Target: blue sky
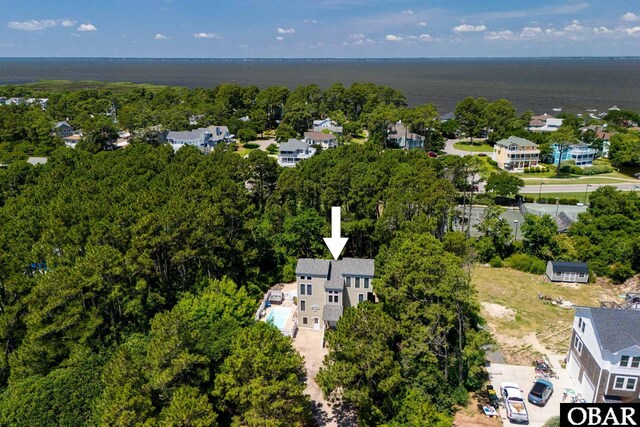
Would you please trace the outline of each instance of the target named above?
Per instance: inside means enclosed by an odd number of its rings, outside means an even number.
[[[194,57],[200,58],[261,57],[335,57],[356,58],[379,57],[468,57],[493,56],[640,56],[640,1],[539,0],[535,2],[510,0],[409,1],[399,0],[226,0],[0,0],[0,57],[54,56],[59,57]]]

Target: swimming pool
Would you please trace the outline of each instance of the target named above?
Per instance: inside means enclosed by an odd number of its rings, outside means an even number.
[[[285,328],[286,321],[290,314],[292,308],[284,307],[272,307],[270,312],[267,318],[267,322],[273,322],[273,324],[281,330]]]

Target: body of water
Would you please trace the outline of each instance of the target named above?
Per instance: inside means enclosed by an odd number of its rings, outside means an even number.
[[[570,112],[583,112],[589,109],[604,111],[612,106],[640,111],[640,58],[554,58],[456,59],[304,60],[283,60],[104,59],[22,59],[0,58],[0,84],[31,82],[50,79],[119,81],[193,87],[213,87],[221,83],[230,82],[262,88],[274,85],[283,85],[293,89],[297,86],[314,83],[324,88],[339,82],[347,86],[357,81],[368,81],[393,87],[402,91],[406,95],[410,105],[434,103],[442,114],[452,110],[457,102],[468,96],[484,96],[491,101],[502,98],[510,99],[520,111],[530,109],[537,113],[551,112],[554,107]]]

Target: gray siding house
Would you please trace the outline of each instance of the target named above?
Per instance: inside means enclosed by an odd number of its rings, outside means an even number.
[[[547,277],[553,282],[587,283],[589,280],[589,275],[588,264],[581,262],[548,261],[546,271]]]
[[[277,163],[283,167],[294,167],[300,161],[309,158],[316,154],[316,149],[308,145],[306,142],[295,139],[289,139],[288,142],[280,144]]]
[[[346,258],[336,261],[313,259],[299,259],[297,264],[296,271],[298,290],[298,302],[297,309],[298,327],[303,328],[321,330],[335,327],[338,320],[346,308],[356,306],[365,300],[374,301],[373,287],[372,280],[374,276],[374,259],[365,259]]]
[[[166,137],[167,142],[172,146],[175,151],[187,145],[192,145],[207,153],[219,143],[230,141],[234,135],[229,134],[228,128],[225,126],[210,126],[206,128],[200,128],[188,131],[169,131]]]
[[[569,352],[567,358],[567,370],[585,401],[598,403],[607,402],[640,402],[640,311],[631,309],[594,308],[590,307],[577,307],[572,330]]]

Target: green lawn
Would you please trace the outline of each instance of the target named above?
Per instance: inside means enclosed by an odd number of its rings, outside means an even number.
[[[485,144],[481,141],[478,143],[471,144],[471,143],[464,141],[463,143],[462,141],[453,144],[454,148],[460,150],[472,152],[493,152],[493,147],[487,144]]]
[[[128,82],[104,82],[85,80],[80,81],[60,80],[43,80],[33,83],[29,83],[22,85],[35,91],[50,92],[60,92],[87,89],[108,90],[116,94],[126,93],[136,89],[144,89],[152,91],[157,91],[167,86],[148,84],[139,84]]]
[[[481,303],[499,304],[514,311],[514,316],[510,318],[491,317],[486,307],[482,307],[482,313],[490,327],[497,332],[495,338],[508,359],[517,360],[518,356],[529,357],[525,343],[518,340],[531,333],[535,334],[539,342],[549,350],[555,352],[562,352],[566,351],[570,335],[570,330],[574,314],[573,309],[565,309],[538,299],[538,291],[555,299],[560,297],[577,305],[598,306],[601,299],[619,299],[615,296],[620,291],[608,284],[589,284],[572,287],[551,283],[542,276],[522,272],[508,268],[495,268],[475,266],[472,280],[478,293],[478,298]]]
[[[610,174],[587,176],[573,176],[565,178],[538,177],[534,178],[527,174],[528,176],[518,175],[524,180],[526,185],[539,185],[542,181],[544,190],[544,184],[554,185],[561,184],[613,184],[619,184],[627,182],[638,182],[638,180],[626,178],[618,178],[617,176]]]

